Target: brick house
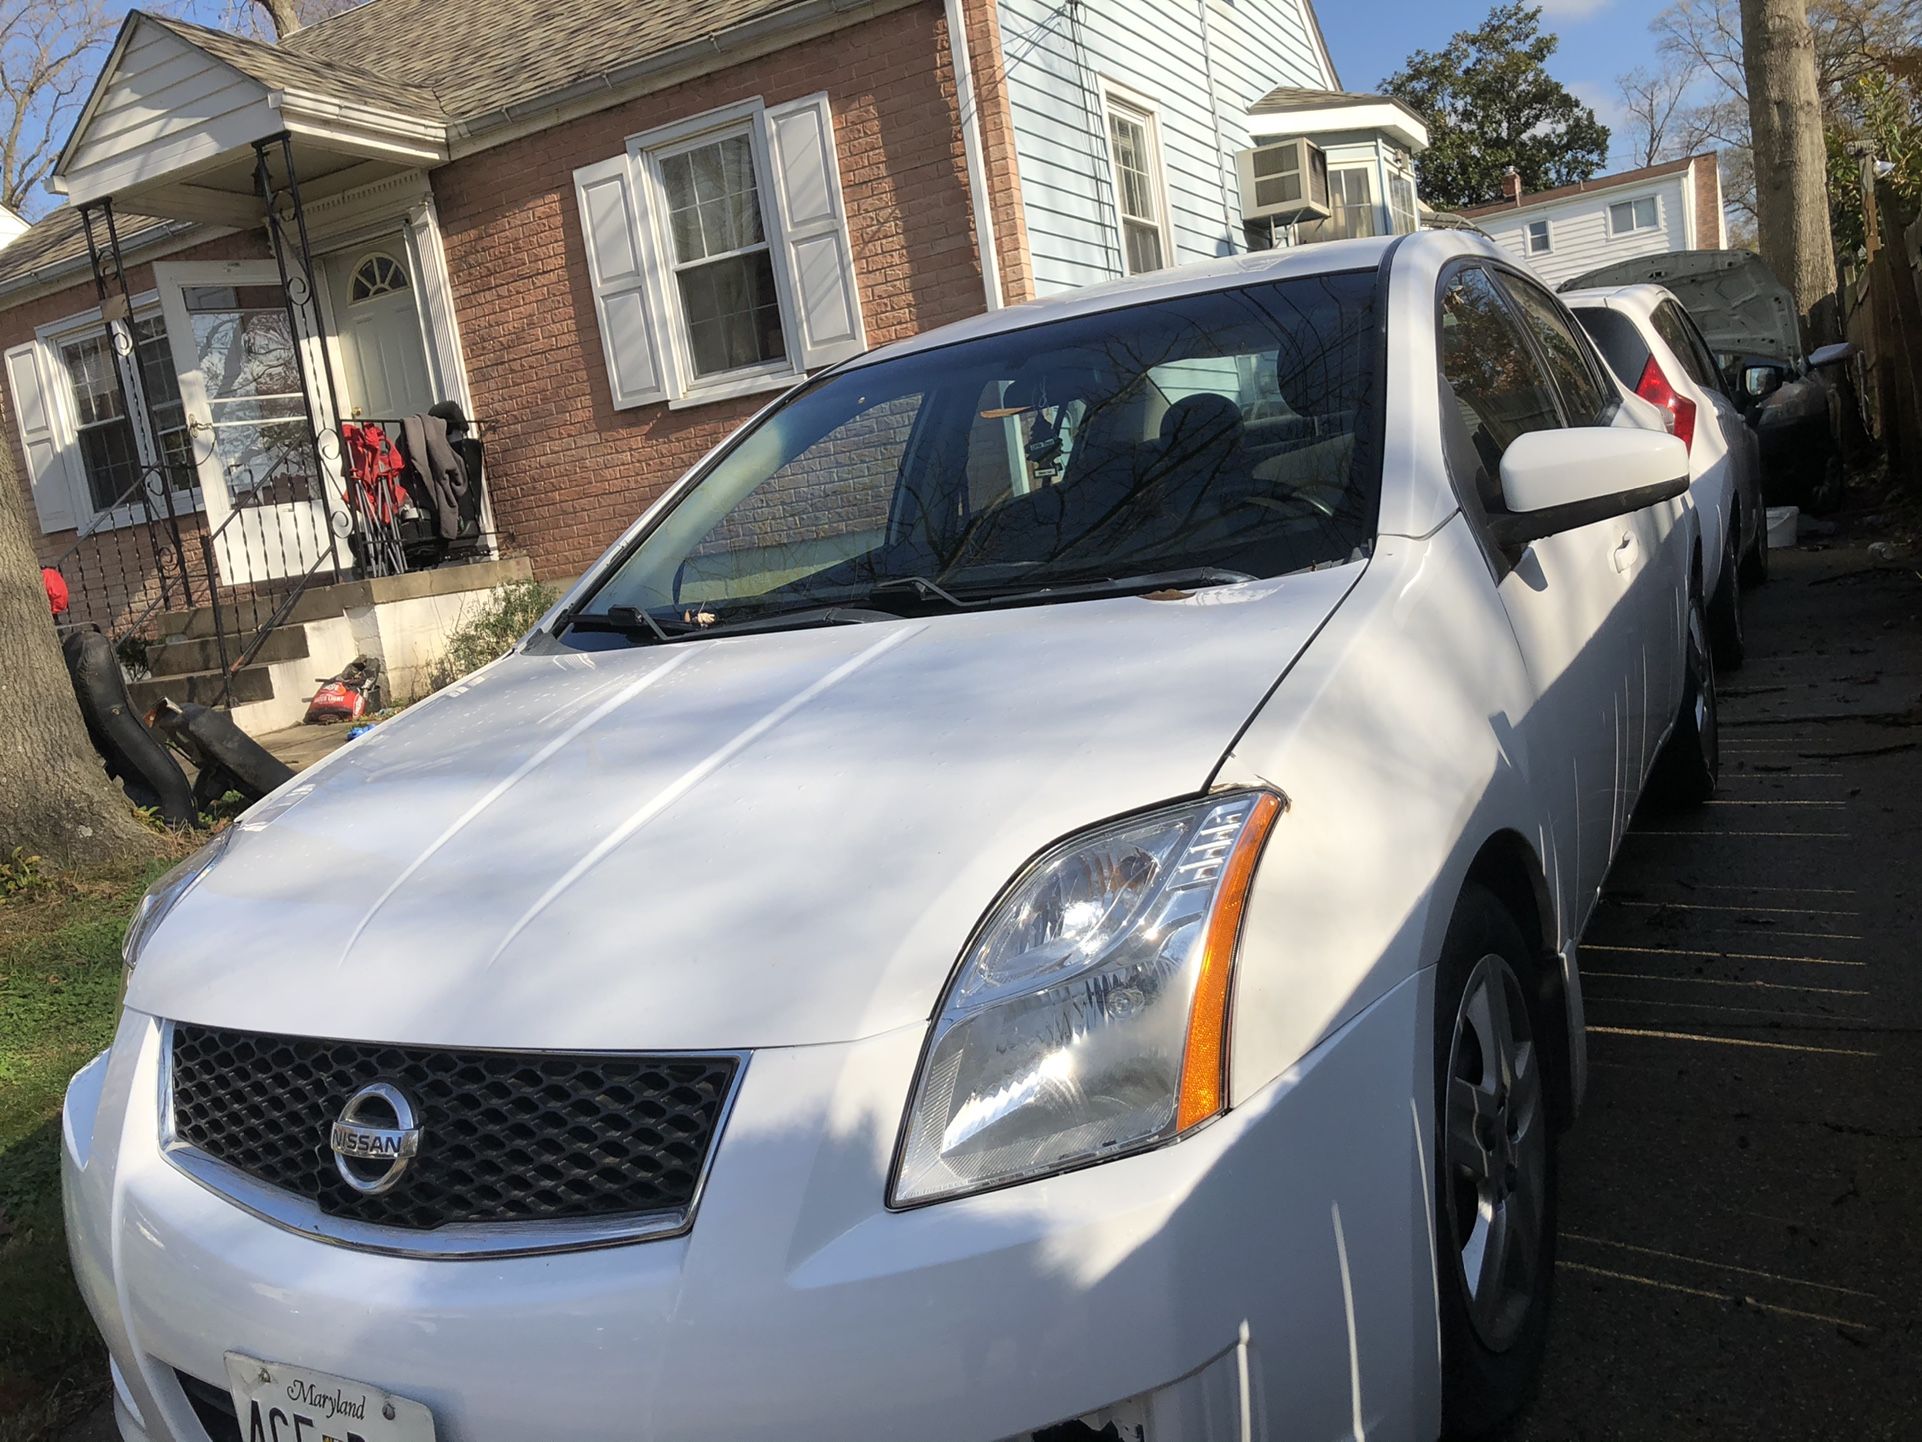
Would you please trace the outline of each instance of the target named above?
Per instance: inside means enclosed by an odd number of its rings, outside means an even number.
[[[1080,0],[668,0],[642,7],[558,0],[372,0],[269,45],[137,11],[129,16],[54,171],[68,204],[0,248],[0,328],[8,433],[40,527],[42,556],[70,574],[74,622],[173,640],[191,607],[223,599],[244,619],[203,618],[198,630],[243,641],[325,606],[289,598],[318,584],[362,583],[361,601],[494,584],[502,570],[558,579],[578,574],[652,498],[748,415],[808,373],[892,338],[1090,280],[1294,238],[1243,222],[1235,153],[1287,129],[1291,98],[1341,95],[1309,0]],[[345,479],[343,424],[396,421],[453,401],[486,449],[470,541],[443,558],[492,568],[425,583],[419,559],[369,548],[364,497]],[[1380,192],[1380,225],[1398,225],[1402,208]]]

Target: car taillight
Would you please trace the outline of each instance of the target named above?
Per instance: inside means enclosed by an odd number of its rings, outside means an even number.
[[[1670,384],[1652,354],[1646,364],[1636,387],[1637,395],[1669,412],[1671,433],[1683,440],[1686,447],[1691,449],[1697,410],[1696,402],[1681,395]]]

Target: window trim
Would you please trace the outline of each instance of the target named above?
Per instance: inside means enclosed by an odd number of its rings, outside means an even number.
[[[1119,82],[1100,77],[1102,142],[1106,157],[1116,238],[1118,245],[1122,278],[1155,273],[1129,269],[1127,234],[1129,224],[1144,225],[1144,219],[1127,215],[1122,206],[1123,187],[1112,139],[1113,120],[1117,116],[1142,126],[1149,150],[1147,175],[1156,212],[1154,223],[1160,240],[1162,259],[1159,269],[1165,270],[1179,263],[1176,255],[1166,171],[1166,152],[1162,137],[1159,107],[1149,98]]]
[[[1411,234],[1421,229],[1421,212],[1418,179],[1412,169],[1389,163],[1385,167],[1386,204],[1389,216],[1390,232],[1396,234]],[[1410,206],[1409,214],[1410,228],[1406,232],[1399,229],[1400,220],[1395,203],[1395,189],[1398,184],[1405,185]]]
[[[767,150],[764,101],[758,95],[628,136],[624,142],[629,174],[644,216],[638,237],[646,252],[641,261],[649,273],[646,300],[663,319],[659,336],[669,409],[681,409],[793,386],[807,375],[797,358],[796,295],[783,245],[775,243],[782,227],[771,209],[774,164]],[[780,312],[784,354],[779,360],[700,377],[694,370],[691,336],[675,277],[677,270],[661,163],[665,158],[738,134],[748,139],[763,230]]]
[[[1553,253],[1553,234],[1551,221],[1545,217],[1526,222],[1524,232],[1524,255],[1529,256]],[[1540,227],[1542,243],[1538,250],[1534,244],[1536,227]]]
[[[1607,202],[1606,221],[1609,238],[1641,234],[1647,231],[1660,231],[1662,227],[1662,210],[1659,194],[1650,194]],[[1654,210],[1654,219],[1646,226],[1634,222],[1634,207],[1643,200],[1649,201]],[[1631,223],[1626,227],[1617,227],[1615,220],[1617,210],[1625,206],[1629,208]]]
[[[66,469],[76,534],[83,535],[149,523],[145,508],[133,502],[106,510],[96,508],[79,439],[81,427],[75,407],[72,381],[65,364],[64,347],[111,334],[101,308],[97,306],[39,325],[33,334],[50,394],[45,403],[62,456],[70,459]],[[132,299],[130,326],[158,318],[168,342],[168,361],[179,380],[158,288],[137,293]],[[175,515],[184,516],[203,512],[205,505],[197,467],[192,487],[173,490]],[[129,416],[136,455],[143,469],[150,466],[165,472],[165,457],[150,454],[145,423]],[[193,448],[193,431],[182,399],[182,420]],[[156,507],[156,519],[166,513],[164,505]],[[119,362],[109,340],[108,351]]]
[[[1330,214],[1326,223],[1332,227],[1336,222],[1337,216],[1351,209],[1344,199],[1337,203],[1340,186],[1336,177],[1357,172],[1365,176],[1367,193],[1365,208],[1371,212],[1370,229],[1366,237],[1353,238],[1374,238],[1384,234],[1381,227],[1385,198],[1377,193],[1376,174],[1380,167],[1379,157],[1328,165]],[[1348,237],[1330,236],[1331,239]]]

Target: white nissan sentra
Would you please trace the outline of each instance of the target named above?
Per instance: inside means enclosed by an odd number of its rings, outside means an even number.
[[[845,1442],[1431,1438],[1484,1432],[1518,1407],[1542,1351],[1555,1239],[1555,1137],[1583,1090],[1583,1024],[1576,942],[1645,783],[1685,803],[1714,784],[1715,710],[1684,446],[1612,380],[1562,305],[1477,238],[1432,232],[1241,257],[1017,307],[885,348],[809,381],[741,429],[640,520],[514,653],[359,740],[258,806],[147,897],[128,936],[126,1004],[112,1049],[74,1078],[64,1115],[67,1212],[76,1273],[108,1344],[124,1437],[219,1442]]]

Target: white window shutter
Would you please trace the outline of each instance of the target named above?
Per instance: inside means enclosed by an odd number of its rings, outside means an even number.
[[[620,410],[667,399],[649,292],[650,248],[643,243],[643,201],[637,189],[629,156],[624,155],[576,170],[574,176],[590,278],[614,406]]]
[[[75,528],[77,520],[69,469],[53,422],[53,399],[41,368],[37,343],[28,342],[6,350],[5,362],[14,413],[30,476],[32,493],[42,533],[48,533]]]
[[[810,370],[845,359],[866,349],[858,288],[844,208],[828,96],[820,94],[767,110],[763,116],[780,234],[797,312],[794,318],[802,366]]]

